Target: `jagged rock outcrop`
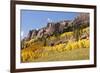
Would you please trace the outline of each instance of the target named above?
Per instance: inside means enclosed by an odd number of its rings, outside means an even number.
[[[50,36],[54,34],[63,33],[65,31],[69,31],[73,30],[73,25],[76,29],[77,26],[83,26],[81,27],[89,26],[89,14],[87,13],[80,13],[79,15],[72,20],[65,20],[57,22],[56,23],[52,22],[50,24],[50,22],[46,24],[48,25],[38,30],[34,29],[35,30],[30,30],[28,34],[24,39],[25,40],[30,40],[36,38],[42,38],[44,36]]]
[[[87,13],[80,13],[80,15],[76,17],[75,18],[73,21],[74,26],[75,25],[79,25],[78,26],[80,25],[89,24],[89,14]]]
[[[38,32],[37,30],[32,30],[31,39],[36,37]]]

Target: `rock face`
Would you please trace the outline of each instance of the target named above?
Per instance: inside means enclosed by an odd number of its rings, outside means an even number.
[[[64,29],[65,26],[66,28],[69,22],[70,21],[68,21],[60,21],[62,22],[52,23],[48,23],[46,28],[45,29],[44,35],[45,34],[49,36],[55,33],[62,33]]]
[[[31,39],[36,37],[38,32],[37,30],[32,30],[31,37]]]
[[[65,29],[69,29],[68,30],[71,29],[72,29],[72,25],[77,26],[78,24],[78,26],[82,25],[86,25],[87,27],[87,23],[89,26],[89,14],[87,13],[80,13],[80,15],[76,17],[72,20],[66,20],[54,23],[53,22],[49,23],[47,23],[47,26],[42,28],[38,30],[34,29],[35,30],[30,30],[28,34],[25,39],[28,40],[29,40],[36,37],[37,38],[42,38],[44,36],[50,36],[54,34],[61,33],[63,33]],[[69,28],[69,27],[70,27],[71,28]]]
[[[80,13],[80,15],[75,18],[73,22],[73,24],[81,25],[82,24],[87,24],[88,23],[89,25],[89,14],[87,13]]]
[[[37,38],[41,38],[44,34],[45,30],[44,28],[40,29],[39,29],[37,34]]]
[[[36,36],[38,32],[37,30],[30,30],[28,34],[28,35],[23,39],[27,41],[35,37],[36,37]]]
[[[31,31],[33,30],[30,30],[26,38],[26,40],[30,40],[33,32]]]

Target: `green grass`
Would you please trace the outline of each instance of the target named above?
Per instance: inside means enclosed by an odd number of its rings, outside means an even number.
[[[75,49],[70,51],[58,52],[48,52],[48,55],[46,56],[41,57],[37,59],[33,60],[33,62],[41,62],[54,61],[66,61],[79,60],[85,60],[89,59],[89,49],[87,48],[83,48],[81,49]]]

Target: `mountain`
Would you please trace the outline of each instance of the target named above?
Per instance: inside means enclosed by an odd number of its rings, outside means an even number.
[[[55,34],[55,35],[60,34],[64,32],[72,31],[78,28],[83,28],[89,26],[89,14],[87,13],[81,13],[72,20],[65,20],[57,22],[56,23],[52,22],[50,24],[50,22],[46,24],[48,25],[38,30],[34,29],[29,31],[28,35],[22,40],[28,41],[32,39],[36,38],[36,39],[44,37],[44,36],[47,37],[51,36]]]

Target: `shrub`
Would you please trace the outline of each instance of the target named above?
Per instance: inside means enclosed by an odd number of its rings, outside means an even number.
[[[65,37],[69,38],[73,36],[73,32],[66,32],[60,35],[61,38]]]
[[[39,58],[41,55],[41,51],[42,53],[43,47],[42,46],[36,43],[32,43],[34,44],[30,44],[32,45],[28,47],[23,49],[22,51],[21,49],[21,58],[22,62],[33,61],[35,59]]]

